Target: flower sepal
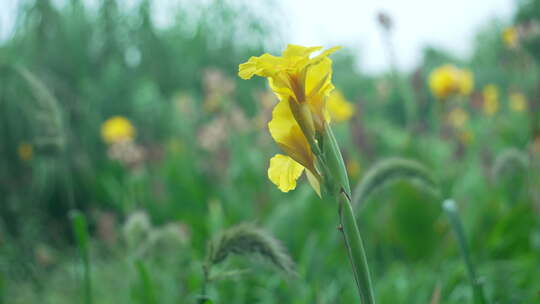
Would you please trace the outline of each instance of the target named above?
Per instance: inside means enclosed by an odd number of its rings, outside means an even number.
[[[322,135],[322,156],[324,159],[322,162],[325,168],[323,170],[325,174],[323,177],[327,193],[332,196],[335,197],[339,195],[343,192],[350,198],[351,192],[346,167],[338,145],[331,128],[327,125]]]

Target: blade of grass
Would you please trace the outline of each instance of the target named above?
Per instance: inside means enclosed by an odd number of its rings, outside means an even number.
[[[4,304],[5,302],[5,282],[4,277],[2,273],[0,273],[0,304]]]
[[[454,200],[448,199],[443,202],[443,208],[450,221],[452,229],[458,241],[461,255],[464,261],[473,293],[474,303],[477,304],[486,304],[487,302],[483,290],[482,285],[477,278],[476,272],[470,256],[470,254],[464,229]]]
[[[92,288],[90,270],[89,243],[89,237],[87,223],[85,216],[79,211],[76,210],[71,213],[72,226],[75,234],[75,238],[77,242],[79,248],[80,254],[82,261],[84,278],[83,276],[84,300],[85,304],[93,304],[92,295]]]
[[[142,296],[143,300],[142,303],[147,304],[157,304],[156,296],[155,295],[153,285],[145,264],[142,261],[138,260],[135,263],[142,286]]]

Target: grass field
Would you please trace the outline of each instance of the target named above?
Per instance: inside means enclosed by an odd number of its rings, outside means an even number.
[[[287,34],[272,17],[280,13],[268,0],[255,8],[246,1],[183,2],[168,26],[157,26],[152,14],[153,1],[143,0],[132,5],[117,1],[40,1],[21,1],[14,31],[0,46],[0,304],[233,303],[351,303],[441,303],[540,303],[540,0],[524,0],[511,20],[491,20],[477,33],[471,56],[462,59],[442,49],[424,48],[419,66],[407,73],[390,64],[389,71],[369,75],[358,68],[357,50],[345,46],[331,54],[308,53],[301,46],[287,46]],[[392,39],[393,27],[391,16],[379,15],[382,38]],[[372,283],[374,301],[369,298],[368,276]],[[387,52],[400,56],[398,48]]]

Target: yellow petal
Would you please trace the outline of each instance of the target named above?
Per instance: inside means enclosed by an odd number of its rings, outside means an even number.
[[[327,108],[330,115],[336,122],[340,122],[345,121],[349,119],[354,115],[355,109],[353,105],[344,98],[340,91],[334,90],[329,97],[327,101]]]
[[[289,136],[290,130],[298,125],[289,106],[289,102],[286,100],[281,100],[274,108],[272,112],[272,120],[268,123],[269,130],[273,138],[277,142],[282,142]]]
[[[239,65],[239,71],[238,75],[243,79],[249,79],[258,72],[258,67],[257,63],[258,61],[258,57],[250,57],[250,59],[246,62]]]
[[[325,58],[309,68],[306,75],[306,82],[307,102],[313,115],[314,123],[318,131],[322,131],[324,128],[324,122],[328,120],[325,114],[325,104],[326,98],[334,88],[331,82],[332,72],[331,66],[332,62],[329,58]]]
[[[251,57],[248,61],[244,63],[239,65],[239,76],[243,79],[250,79],[254,75],[265,77],[270,77],[274,75],[277,71],[281,70],[284,63],[282,58],[270,55],[271,54],[264,54],[259,57]]]
[[[304,167],[295,161],[291,158],[285,155],[280,154],[276,154],[273,158],[270,159],[270,165],[268,171],[268,176],[271,181],[283,192],[287,192],[296,188],[296,181],[301,175],[304,169]]]
[[[296,56],[301,57],[309,57],[311,53],[312,53],[321,49],[323,48],[319,46],[315,47],[306,47],[297,45],[289,44],[286,49],[283,53],[283,57],[292,57]]]
[[[269,78],[269,84],[271,89],[278,98],[280,100],[289,100],[289,97],[295,96],[291,88],[290,87],[289,82],[278,75],[275,75],[278,77],[275,77]]]
[[[313,65],[318,63],[322,60],[326,58],[331,54],[342,48],[341,46],[335,46],[324,51],[320,54],[314,57],[309,61],[309,65]]]
[[[308,96],[317,94],[326,95],[334,88],[331,84],[332,71],[331,66],[332,66],[332,62],[329,58],[325,58],[318,63],[311,66],[308,70],[306,76],[306,92]]]
[[[305,167],[309,169],[313,169],[313,155],[308,142],[301,130],[293,115],[289,105],[289,101],[285,100],[281,100],[274,109],[272,113],[272,120],[267,124],[272,137],[286,154]]]

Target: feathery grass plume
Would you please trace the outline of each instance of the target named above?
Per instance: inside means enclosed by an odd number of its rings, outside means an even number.
[[[212,266],[223,262],[229,255],[233,254],[246,256],[251,255],[258,256],[268,261],[278,268],[289,274],[295,274],[294,266],[294,262],[280,242],[267,232],[248,223],[243,223],[223,231],[208,243],[206,259],[202,267],[204,276],[201,288],[201,293],[197,299],[197,304],[207,304],[212,302],[207,294],[207,288],[209,283],[213,281],[243,274],[246,270],[242,269],[238,269],[221,273],[216,275],[211,275],[211,270]]]
[[[35,138],[33,143],[37,151],[40,152],[54,155],[58,155],[61,160],[62,175],[64,180],[67,200],[71,208],[75,208],[72,174],[70,170],[70,156],[67,152],[67,134],[59,101],[39,78],[25,67],[18,66],[13,67],[28,84],[36,100],[36,102],[33,115],[35,119]]]
[[[135,211],[129,215],[127,219],[122,228],[122,234],[128,248],[133,251],[146,241],[152,229],[152,225],[149,218],[148,214],[142,211]]]
[[[353,205],[358,206],[371,195],[380,189],[391,183],[401,180],[409,180],[414,182],[429,192],[435,194],[439,193],[436,181],[427,168],[420,163],[412,160],[401,158],[389,158],[380,161],[373,166],[360,181],[357,185],[353,193]]]
[[[32,93],[37,101],[34,110],[37,134],[35,141],[36,148],[45,152],[57,152],[61,151],[65,148],[66,138],[65,130],[60,108],[58,100],[56,98],[42,81],[33,73],[24,67],[16,66],[15,69],[28,84],[30,86]]]
[[[505,174],[516,171],[522,169],[524,170],[528,168],[529,162],[528,155],[522,151],[515,148],[508,148],[497,155],[491,170],[492,178],[494,181],[498,180]]]
[[[208,244],[207,259],[208,266],[219,264],[225,260],[230,254],[243,255],[257,255],[270,262],[278,268],[290,274],[294,274],[294,262],[280,242],[267,232],[250,224],[244,223],[225,230]]]

